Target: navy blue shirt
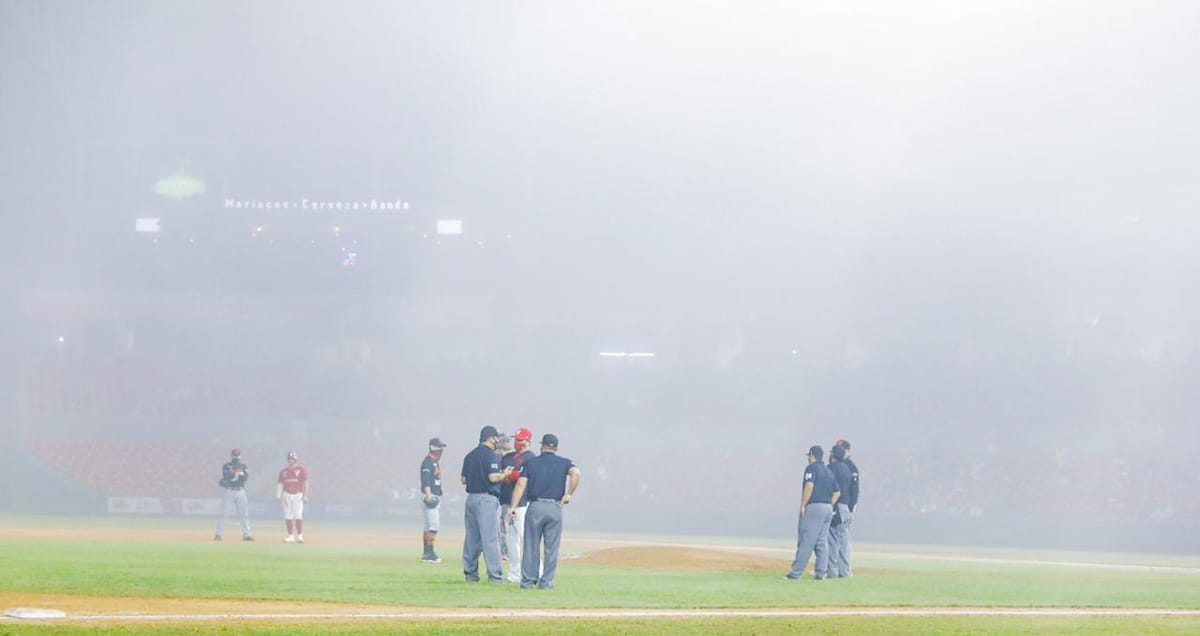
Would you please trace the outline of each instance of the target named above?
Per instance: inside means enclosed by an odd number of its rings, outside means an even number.
[[[565,496],[568,473],[575,465],[569,459],[559,456],[555,453],[543,451],[540,455],[528,461],[524,466],[522,476],[528,480],[526,491],[526,495],[529,500],[542,499],[560,500]]]
[[[488,493],[499,498],[500,492],[500,484],[490,482],[489,473],[500,473],[499,459],[493,449],[482,443],[465,456],[461,475],[466,479],[466,491],[470,494]]]
[[[829,470],[834,477],[836,483],[841,494],[838,500],[838,505],[834,511],[834,516],[831,523],[832,526],[840,526],[843,522],[842,518],[837,509],[840,505],[845,503],[844,496],[848,491],[851,480],[851,472],[845,460],[841,460],[831,459],[828,465]]]
[[[430,488],[431,494],[438,496],[443,494],[441,483],[441,473],[439,461],[427,455],[421,464],[420,473],[421,492],[424,493],[425,488]]]
[[[856,465],[849,457],[843,460],[849,469],[851,474],[851,479],[849,489],[843,488],[840,503],[846,503],[853,513],[858,502],[859,494],[859,470]]]
[[[813,489],[808,503],[831,503],[833,492],[841,492],[833,475],[825,465],[819,461],[811,463],[805,468],[804,483],[813,483]]]
[[[839,491],[844,495],[849,490],[851,481],[851,472],[846,462],[837,460],[833,460],[829,463],[828,467],[833,475]],[[840,496],[838,502],[840,504],[845,503]]]
[[[225,488],[234,490],[243,489],[249,476],[248,467],[239,460],[233,460],[222,465],[222,478],[220,481],[220,485]]]
[[[520,453],[515,451],[505,454],[501,459],[501,468],[513,467],[513,473],[514,477],[511,482],[503,482],[501,488],[500,501],[502,505],[510,505],[516,482],[522,472],[524,465],[537,456],[530,450],[527,449]],[[526,492],[518,503],[518,507],[525,506],[528,502],[528,492]]]

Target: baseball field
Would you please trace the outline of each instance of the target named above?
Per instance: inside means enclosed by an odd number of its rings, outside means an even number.
[[[899,634],[978,633],[1200,633],[1200,557],[980,550],[884,545],[856,545],[855,577],[843,580],[787,582],[782,579],[792,555],[789,536],[771,540],[701,537],[600,536],[567,530],[556,590],[536,591],[463,581],[458,560],[462,535],[447,534],[438,541],[444,564],[420,563],[420,529],[381,524],[331,526],[310,522],[304,545],[282,544],[282,529],[260,520],[255,542],[213,542],[209,519],[81,518],[0,516],[0,609],[37,608],[64,611],[64,619],[0,618],[0,633],[253,633],[284,630],[290,633],[336,633],[535,634],[571,632],[613,634],[719,633],[762,634],[802,632]]]

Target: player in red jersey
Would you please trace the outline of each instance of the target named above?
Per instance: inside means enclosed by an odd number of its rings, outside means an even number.
[[[528,428],[519,428],[513,436],[515,450],[504,455],[501,460],[501,468],[512,467],[512,472],[501,484],[502,521],[501,526],[507,526],[504,540],[507,546],[509,568],[508,581],[520,584],[522,576],[521,569],[524,539],[524,525],[528,501],[525,497],[517,501],[515,509],[511,500],[515,485],[521,476],[524,464],[537,456],[529,449],[533,433]]]
[[[276,491],[276,498],[281,502],[287,526],[288,536],[282,541],[292,543],[303,543],[303,506],[309,497],[309,487],[308,470],[299,463],[296,451],[292,451],[287,454],[287,466],[280,471]]]

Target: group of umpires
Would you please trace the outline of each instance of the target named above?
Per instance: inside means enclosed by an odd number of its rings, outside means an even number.
[[[531,452],[532,432],[522,427],[513,436],[515,449],[502,455],[498,451],[503,436],[493,425],[481,429],[477,446],[465,456],[460,478],[467,492],[465,510],[465,537],[462,556],[464,578],[469,582],[480,581],[479,558],[482,553],[489,583],[518,582],[523,589],[553,588],[562,531],[562,506],[570,502],[580,481],[580,471],[570,460],[558,455],[559,438],[553,434],[543,435],[538,455]],[[441,563],[433,547],[439,525],[440,498],[442,494],[440,460],[445,444],[438,438],[433,438],[421,467],[421,484],[425,513],[423,562]],[[504,577],[500,547],[502,523],[507,526],[505,533],[509,566],[508,578]]]
[[[802,578],[810,557],[815,552],[813,579],[842,578],[851,576],[850,531],[859,493],[859,470],[850,457],[850,442],[840,438],[832,447],[828,466],[822,463],[824,453],[821,446],[815,445],[809,449],[804,476],[798,528],[797,548],[791,569],[784,579],[797,580]]]

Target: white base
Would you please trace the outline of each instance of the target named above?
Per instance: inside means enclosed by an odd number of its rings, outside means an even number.
[[[66,618],[66,613],[60,610],[36,608],[14,608],[6,610],[4,615],[7,617],[23,619],[35,619]]]

